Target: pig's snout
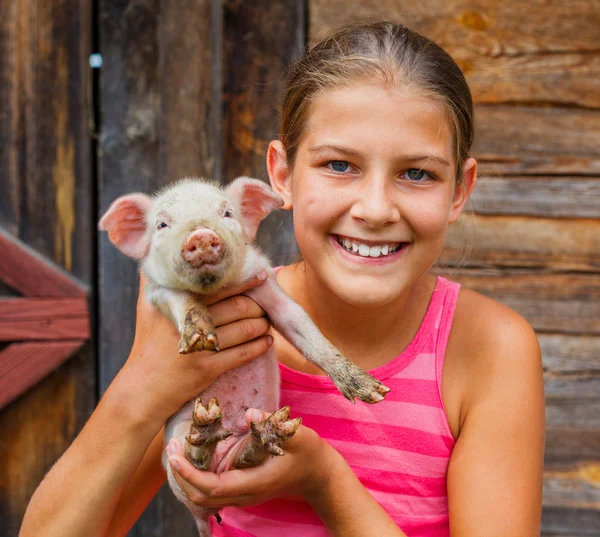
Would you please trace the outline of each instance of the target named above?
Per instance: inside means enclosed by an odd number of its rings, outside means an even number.
[[[199,267],[205,264],[215,264],[221,261],[225,252],[225,246],[223,240],[215,233],[208,229],[196,229],[187,236],[182,247],[181,254],[184,261],[194,267]]]

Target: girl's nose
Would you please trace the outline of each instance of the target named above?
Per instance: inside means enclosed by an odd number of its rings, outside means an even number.
[[[370,227],[374,228],[383,227],[387,224],[397,222],[400,218],[400,210],[396,203],[394,194],[388,191],[387,185],[378,183],[385,183],[382,181],[370,181],[365,183],[365,187],[358,192],[357,198],[351,209],[351,217],[364,221]]]

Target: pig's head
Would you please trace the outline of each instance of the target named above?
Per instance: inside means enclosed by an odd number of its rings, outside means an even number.
[[[224,189],[211,182],[199,179],[185,179],[165,188],[154,197],[136,193],[117,198],[99,222],[100,229],[108,231],[111,242],[127,255],[140,260],[145,273],[158,284],[172,288],[184,289],[206,294],[212,293],[234,281],[237,277],[245,259],[247,245],[253,240],[260,222],[270,211],[283,205],[282,199],[260,180],[242,177],[237,179]]]

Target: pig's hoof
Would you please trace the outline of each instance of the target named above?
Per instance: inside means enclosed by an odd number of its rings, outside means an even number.
[[[356,398],[367,403],[373,404],[382,401],[390,389],[382,383],[351,362],[346,360],[344,366],[336,370],[334,375],[330,376],[342,394],[353,403]]]
[[[251,422],[251,428],[252,434],[265,451],[270,454],[280,456],[285,454],[281,447],[285,441],[293,436],[302,422],[302,418],[297,418],[289,421],[290,407],[286,406],[272,414],[265,420],[261,422]]]
[[[184,326],[181,336],[179,347],[179,353],[184,354],[205,350],[211,350],[218,351],[218,339],[211,322],[201,310],[194,308],[185,315]]]
[[[222,426],[222,413],[216,398],[212,398],[208,404],[204,405],[199,397],[197,398],[192,416],[193,422],[190,426],[190,430],[186,438],[185,454],[187,459],[197,468],[203,470],[208,469],[216,444],[220,441],[234,434]]]

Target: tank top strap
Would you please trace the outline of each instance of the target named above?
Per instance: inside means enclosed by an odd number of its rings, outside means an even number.
[[[435,358],[436,378],[441,398],[441,382],[445,356],[455,311],[460,289],[460,284],[451,281],[439,275],[435,291],[432,297],[431,309],[436,312],[434,329],[435,337],[435,342],[433,342],[435,351]]]

